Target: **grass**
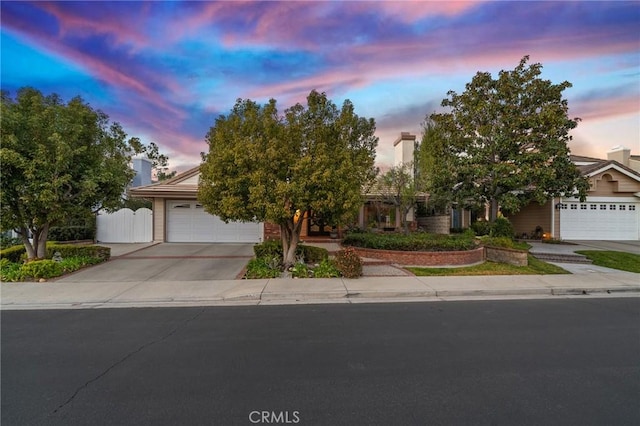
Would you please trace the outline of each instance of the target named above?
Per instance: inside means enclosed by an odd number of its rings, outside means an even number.
[[[557,274],[568,274],[569,272],[555,265],[550,264],[537,259],[530,255],[528,257],[528,266],[520,267],[508,264],[498,263],[488,261],[478,265],[466,267],[454,268],[424,268],[412,267],[407,269],[417,276],[461,276],[484,275],[534,275]]]
[[[640,273],[640,255],[631,253],[612,251],[581,250],[575,252],[584,255],[593,262],[594,265],[636,273]]]

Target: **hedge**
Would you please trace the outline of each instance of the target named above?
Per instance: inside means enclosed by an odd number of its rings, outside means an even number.
[[[477,247],[473,237],[469,234],[445,235],[440,235],[418,232],[409,234],[386,234],[372,233],[350,234],[345,237],[341,243],[345,246],[351,246],[365,248],[385,250],[410,251],[459,251],[470,250]]]
[[[71,257],[92,257],[104,260],[109,260],[111,248],[93,245],[84,245],[58,244],[49,242],[47,245],[47,251],[46,258],[48,259],[52,258],[55,253],[59,252],[62,258]],[[19,246],[14,246],[6,249],[0,250],[0,258],[5,258],[15,263],[21,263],[27,253],[23,244]]]
[[[88,226],[65,226],[63,227],[53,227],[49,230],[48,239],[52,241],[65,241],[88,240],[95,240],[95,228]]]

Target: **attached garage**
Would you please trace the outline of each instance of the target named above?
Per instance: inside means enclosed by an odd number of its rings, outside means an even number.
[[[207,213],[202,205],[194,200],[166,200],[166,238],[168,242],[207,242],[230,243],[234,242],[251,243],[256,243],[261,241],[263,231],[261,223],[225,222],[218,217]]]
[[[577,201],[565,201],[560,206],[560,234],[563,240],[638,240],[640,236],[640,203],[607,201],[598,202],[592,199],[584,203]]]

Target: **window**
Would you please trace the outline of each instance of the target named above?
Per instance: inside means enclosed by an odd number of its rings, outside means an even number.
[[[585,204],[581,204],[580,207],[581,210],[585,210],[587,209],[587,205]]]
[[[630,205],[629,208],[630,211],[635,211],[636,209],[635,210],[635,205]]]
[[[570,209],[573,210],[577,210],[577,204],[570,204]]]
[[[172,208],[176,209],[187,208],[187,209],[191,207],[190,203],[184,203],[182,204],[177,204],[172,207]]]
[[[624,211],[626,210],[626,206],[624,205],[619,205],[619,210]]]
[[[616,205],[610,205],[609,208],[609,210],[616,210]]]
[[[597,205],[595,204],[590,204],[590,208],[591,210],[595,210],[597,209]]]
[[[560,205],[561,209],[567,209],[567,204],[562,204]]]
[[[600,210],[606,210],[607,208],[607,206],[603,204],[600,205]]]

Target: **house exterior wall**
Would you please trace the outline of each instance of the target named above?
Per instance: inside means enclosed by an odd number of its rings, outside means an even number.
[[[552,215],[553,203],[549,201],[542,205],[533,202],[526,206],[518,212],[512,215],[506,216],[512,224],[515,232],[517,236],[522,236],[525,234],[530,238],[537,226],[542,226],[543,232],[552,233]]]
[[[640,183],[634,180],[617,170],[613,169],[609,169],[589,179],[591,187],[588,193],[588,196],[601,196],[624,197],[629,196],[629,193],[640,192]]]
[[[166,215],[165,198],[153,198],[152,204],[153,212],[153,231],[152,236],[154,242],[163,242],[166,240],[165,235],[165,219]]]

